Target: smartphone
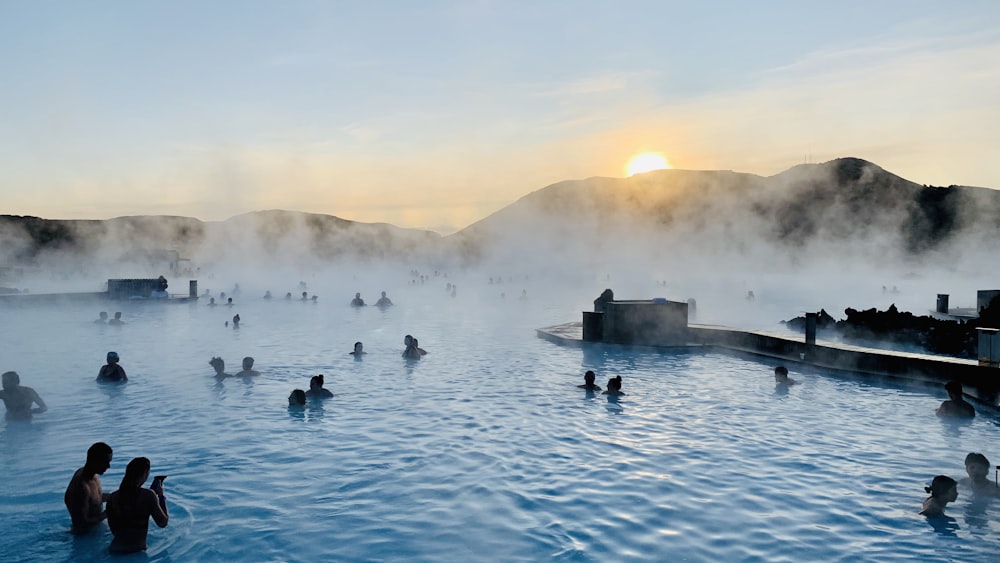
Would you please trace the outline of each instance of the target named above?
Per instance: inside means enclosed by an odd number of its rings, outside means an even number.
[[[155,490],[162,488],[162,482],[168,477],[165,475],[158,475],[153,477],[154,478],[150,488]]]

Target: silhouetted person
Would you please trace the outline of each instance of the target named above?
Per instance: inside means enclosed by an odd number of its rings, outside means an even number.
[[[305,291],[303,291],[301,295],[301,299],[300,300],[304,302],[308,301],[308,293]]]
[[[355,296],[350,303],[352,307],[361,307],[365,306],[365,302],[364,301],[360,296],[360,292],[358,292]]]
[[[949,382],[944,386],[949,396],[949,400],[943,401],[936,411],[937,415],[943,417],[970,418],[974,417],[976,413],[974,407],[963,398],[963,387],[961,383],[953,380]]]
[[[122,313],[120,312],[116,312],[113,319],[112,319],[107,323],[110,325],[121,325],[125,324],[123,320],[122,322],[121,316],[122,318]]]
[[[781,385],[795,385],[797,381],[789,377],[787,368],[783,366],[777,366],[774,370],[774,375],[776,384]]]
[[[230,374],[225,373],[225,364],[224,360],[220,357],[213,357],[209,363],[215,370],[215,377],[220,378],[224,378],[230,376]]]
[[[110,466],[112,459],[112,448],[104,442],[96,442],[88,449],[86,462],[84,466],[76,470],[69,483],[64,494],[64,502],[71,518],[72,526],[71,531],[75,534],[85,533],[91,530],[107,517],[102,507],[108,496],[102,492],[101,482],[98,475],[102,475]]]
[[[393,302],[387,296],[385,291],[381,291],[381,296],[378,300],[375,305],[381,308],[392,306]]]
[[[360,360],[362,356],[368,354],[363,349],[363,343],[359,341],[354,344],[354,350],[350,354],[354,356],[356,360]]]
[[[311,377],[310,384],[310,389],[305,392],[306,396],[312,398],[328,398],[333,397],[333,393],[323,387],[324,383],[324,376],[322,374]]]
[[[227,300],[226,304],[228,307],[232,307],[234,305],[232,296],[231,298],[230,296]]]
[[[154,490],[141,487],[149,477],[150,467],[150,459],[143,457],[136,457],[129,462],[118,490],[109,495],[107,502],[107,513],[108,523],[114,537],[110,547],[111,553],[132,553],[145,550],[147,546],[148,523],[151,516],[160,529],[168,525],[169,517],[161,480],[153,480]]]
[[[19,375],[13,371],[9,371],[2,374],[2,390],[0,390],[0,399],[4,403],[6,410],[5,416],[7,420],[30,421],[33,414],[40,414],[47,411],[47,407],[44,402],[34,389],[20,385]],[[38,407],[31,408],[34,403]]]
[[[946,504],[957,500],[957,482],[949,476],[939,475],[932,480],[931,486],[924,488],[931,496],[924,501],[920,514],[927,516],[943,516]]]
[[[585,382],[583,385],[578,385],[579,388],[582,388],[588,391],[600,391],[601,387],[595,384],[596,374],[591,370],[586,371],[584,376]]]
[[[607,390],[601,394],[612,396],[622,396],[626,394],[621,390],[622,386],[622,378],[619,374],[618,376],[609,379],[607,385]]]
[[[267,290],[263,298],[268,300],[272,299],[272,295],[270,291],[268,290]]]
[[[290,300],[292,299],[292,295],[291,292],[287,292],[285,298],[286,300]]]
[[[236,314],[232,319],[234,329],[239,328],[239,324],[241,320],[240,315]]]
[[[117,352],[111,351],[107,353],[107,363],[101,368],[97,377],[97,381],[102,382],[127,382],[128,380],[125,370],[119,364],[119,357]]]
[[[212,306],[212,307],[216,306],[215,298],[213,297],[211,297],[209,301],[208,306]]]
[[[108,313],[102,310],[99,314],[99,318],[93,321],[95,325],[96,324],[106,324],[108,321]]]
[[[289,407],[296,407],[305,406],[306,402],[306,394],[304,390],[298,389],[294,389],[290,394],[288,398]]]
[[[420,359],[422,355],[416,345],[416,340],[410,335],[406,335],[404,338],[405,349],[402,353],[402,357],[409,359]]]
[[[605,305],[610,302],[614,301],[614,296],[613,292],[610,288],[604,290],[598,298],[594,300],[594,312],[601,313],[605,312]]]
[[[243,370],[234,375],[244,377],[255,376],[260,375],[258,371],[252,369],[254,364],[254,358],[249,356],[242,359],[242,369]]]
[[[975,496],[1000,496],[1000,489],[995,482],[988,479],[988,473],[991,467],[988,459],[982,453],[969,453],[965,459],[965,466],[968,477],[963,478],[958,481],[959,484],[970,488]]]

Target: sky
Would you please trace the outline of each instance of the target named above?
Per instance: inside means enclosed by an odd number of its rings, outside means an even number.
[[[0,3],[0,213],[60,219],[103,219],[126,215],[183,215],[213,222],[255,210],[282,209],[328,214],[351,220],[454,232],[551,183],[595,176],[623,177],[630,157],[647,152],[661,153],[675,169],[723,169],[769,176],[801,163],[858,156],[919,184],[1000,187],[1000,102],[1000,3],[993,1],[792,1],[749,2],[454,0],[392,1],[7,1]]]

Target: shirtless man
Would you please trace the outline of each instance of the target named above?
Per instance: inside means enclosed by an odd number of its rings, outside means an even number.
[[[258,371],[252,369],[254,364],[254,358],[248,356],[243,359],[242,364],[242,370],[234,375],[241,377],[250,377],[259,375]]]
[[[96,381],[103,382],[127,382],[128,378],[124,370],[119,364],[119,355],[113,351],[109,351],[106,356],[107,364],[101,367]]]
[[[103,493],[100,480],[98,476],[104,473],[110,466],[112,459],[112,448],[103,442],[96,442],[88,449],[86,464],[75,472],[64,494],[64,502],[71,517],[72,523],[72,533],[79,534],[88,532],[106,518],[106,514],[101,505],[107,501],[109,495]]]
[[[937,416],[942,417],[969,418],[975,417],[976,413],[974,407],[964,399],[963,392],[963,385],[957,381],[949,381],[945,386],[950,400],[943,401],[936,411]]]
[[[0,398],[6,406],[6,420],[30,421],[33,414],[39,414],[47,411],[47,406],[34,389],[20,385],[19,375],[13,371],[9,371],[2,374],[2,390],[0,390]],[[32,408],[33,403],[39,406]]]

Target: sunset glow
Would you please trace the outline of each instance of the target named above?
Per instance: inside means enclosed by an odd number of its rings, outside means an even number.
[[[626,166],[627,175],[632,176],[639,174],[656,170],[669,169],[670,166],[667,160],[662,154],[656,153],[643,153],[633,157]]]

